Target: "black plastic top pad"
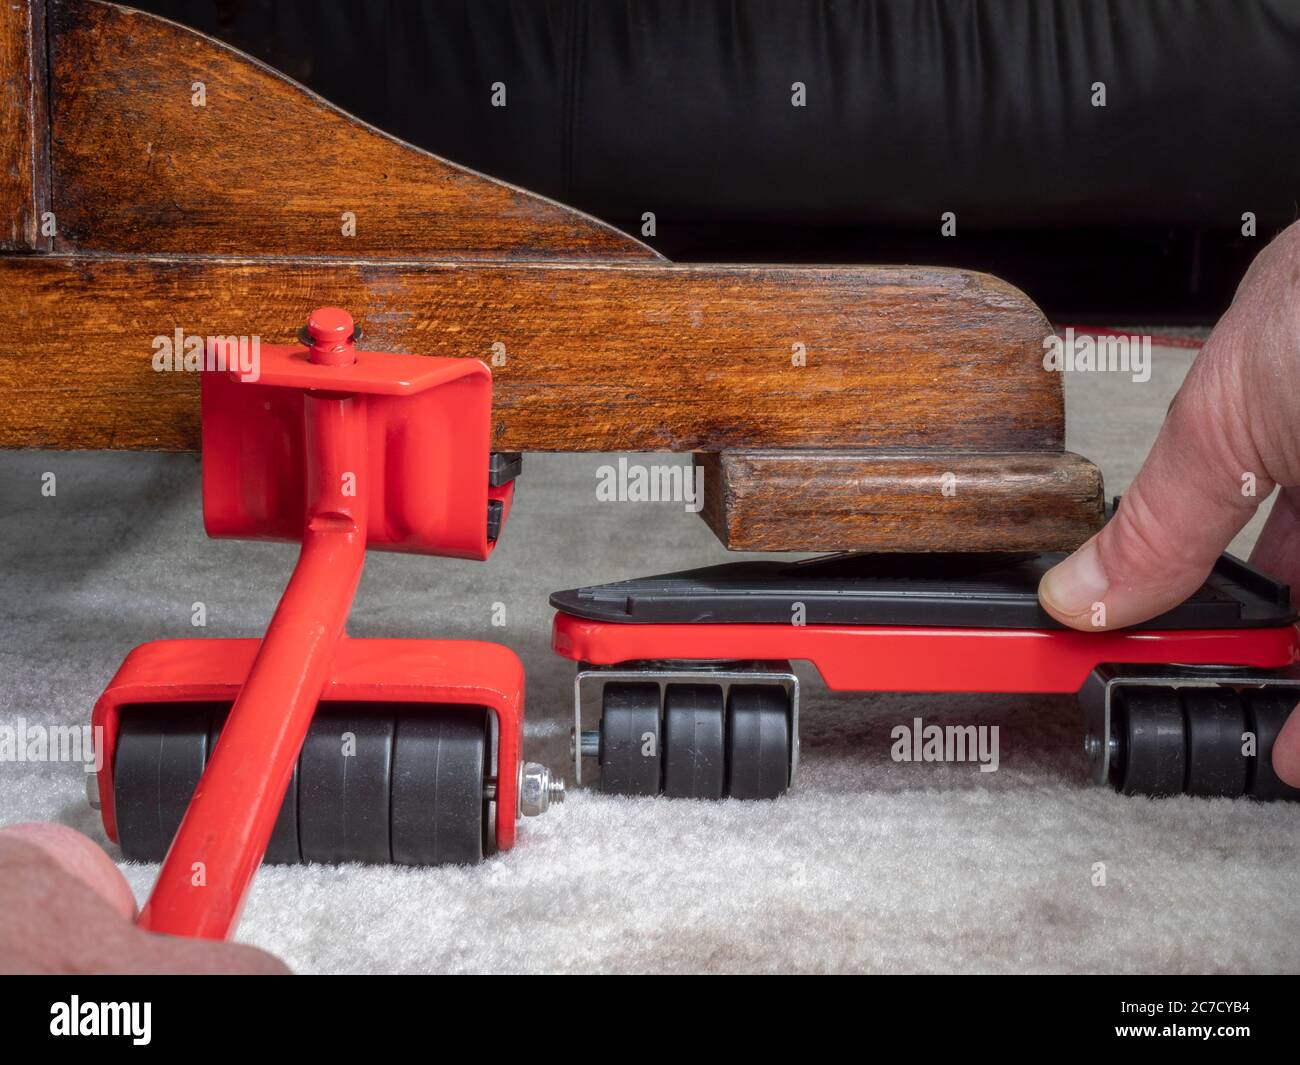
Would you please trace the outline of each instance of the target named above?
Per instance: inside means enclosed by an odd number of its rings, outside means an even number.
[[[1039,606],[1036,593],[1040,577],[1065,555],[1049,554],[839,554],[791,562],[783,560],[744,561],[553,593],[549,602],[558,610],[589,620],[629,623],[790,623],[800,603],[805,624],[897,625],[996,628],[1063,628]],[[1287,587],[1225,553],[1204,585],[1181,605],[1133,629],[1225,629],[1281,626],[1297,620]]]

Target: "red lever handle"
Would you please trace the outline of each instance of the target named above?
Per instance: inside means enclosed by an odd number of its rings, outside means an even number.
[[[340,640],[364,563],[366,545],[365,402],[356,396],[310,391],[304,394],[307,471],[307,513],[302,551],[210,761],[203,774],[138,923],[144,928],[177,935],[226,938],[237,925],[244,898],[263,856]],[[346,366],[355,361],[352,320],[345,312],[329,308],[314,313],[307,327],[313,342],[311,360],[323,366]]]

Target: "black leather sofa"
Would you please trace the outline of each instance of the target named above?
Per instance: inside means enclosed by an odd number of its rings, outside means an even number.
[[[145,0],[138,5],[224,39],[300,80],[340,106],[423,148],[577,206],[638,234],[646,211],[656,215],[651,243],[673,259],[904,261],[978,266],[1016,282],[1057,318],[1208,322],[1225,306],[1242,271],[1262,243],[1300,214],[1300,0],[537,0]],[[956,236],[941,235],[943,212],[956,215]],[[492,85],[505,84],[506,107],[492,106]],[[1256,236],[1242,235],[1245,213],[1254,213]],[[796,81],[804,86],[805,106],[792,104]]]

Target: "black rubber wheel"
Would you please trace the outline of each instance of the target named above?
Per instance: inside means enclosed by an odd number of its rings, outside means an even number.
[[[724,705],[722,690],[720,686],[671,684],[665,690],[663,727],[664,761],[663,791],[669,797],[720,800],[725,790]]]
[[[302,861],[299,848],[298,829],[298,762],[295,761],[293,772],[280,808],[270,841],[263,858],[264,864],[296,864]],[[221,704],[219,710],[213,714],[212,723],[209,734],[208,757],[210,761],[229,712],[229,705]]]
[[[1247,794],[1259,800],[1300,800],[1300,790],[1285,783],[1276,774],[1272,765],[1272,749],[1278,734],[1287,719],[1300,701],[1300,689],[1264,688],[1248,690],[1242,694],[1247,713],[1247,727],[1256,737],[1256,756],[1248,760],[1251,764]]]
[[[1177,693],[1171,689],[1145,688],[1121,688],[1116,692],[1113,709],[1115,720],[1112,725],[1119,739],[1117,789],[1127,795],[1166,796],[1183,792],[1186,770],[1185,728],[1182,708]]]
[[[652,683],[611,683],[604,687],[600,747],[601,789],[608,793],[626,795],[658,795],[661,785],[660,686]]]
[[[294,864],[302,861],[299,840],[299,766],[296,761],[263,861],[268,864]]]
[[[1247,784],[1248,760],[1243,753],[1243,734],[1246,730],[1246,712],[1239,695],[1232,688],[1185,688],[1180,691],[1185,718],[1187,758],[1185,789],[1189,795],[1212,796],[1241,797]]]
[[[206,764],[210,727],[216,703],[184,703],[180,704],[141,704],[123,708],[116,740],[113,772],[115,817],[119,842],[125,858],[136,861],[160,861],[165,857]]]
[[[264,861],[270,863],[361,861],[426,865],[475,863],[492,850],[490,806],[483,798],[490,747],[487,712],[481,708],[328,704],[319,707],[282,803]],[[162,861],[224,726],[229,703],[144,705],[124,709],[116,745],[114,780],[118,832],[124,855],[131,860]]]
[[[374,704],[359,706],[340,704],[321,704],[302,748],[299,763],[298,813],[300,850],[303,861],[332,863],[355,862],[386,863],[391,861],[389,810],[395,717],[394,707]]]
[[[484,857],[489,820],[484,788],[488,754],[487,712],[477,707],[414,707],[398,712],[393,752],[391,808],[391,833],[392,861],[409,865],[475,864]]]
[[[772,685],[731,687],[728,697],[727,743],[728,780],[727,793],[737,799],[774,799],[788,790],[791,764],[791,734],[789,701],[784,689]]]

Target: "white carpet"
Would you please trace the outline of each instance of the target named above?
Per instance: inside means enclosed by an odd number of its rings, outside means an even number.
[[[269,868],[259,873],[239,934],[305,972],[548,971],[1249,971],[1300,969],[1300,807],[1199,800],[1130,801],[1086,784],[1074,700],[995,696],[830,696],[806,669],[801,775],[794,793],[775,804],[677,803],[578,794],[543,818],[523,822],[517,850],[473,869]],[[0,538],[0,723],[79,724],[126,651],[148,638],[191,636],[190,604],[207,603],[210,636],[259,634],[294,560],[293,547],[207,542],[201,532],[197,458],[140,455],[0,453],[0,494],[7,512]],[[572,666],[548,652],[549,591],[727,559],[699,518],[674,505],[595,502],[597,456],[528,456],[517,507],[502,547],[488,564],[372,555],[350,628],[355,635],[448,635],[501,640],[521,654],[529,671],[527,756],[567,773]],[[1108,373],[1067,379],[1071,447],[1102,464],[1112,494],[1130,480],[1191,357],[1188,352],[1157,349],[1155,374],[1145,385]],[[78,766],[0,763],[0,822],[60,820],[103,840]],[[985,775],[971,766],[892,763],[889,729],[920,715],[929,723],[995,724],[1001,727],[1001,769]],[[127,867],[126,873],[142,899],[157,867]],[[58,476],[55,499],[39,494],[45,470]],[[507,604],[507,626],[489,624],[495,602]],[[1106,886],[1092,886],[1098,862],[1106,864]]]

